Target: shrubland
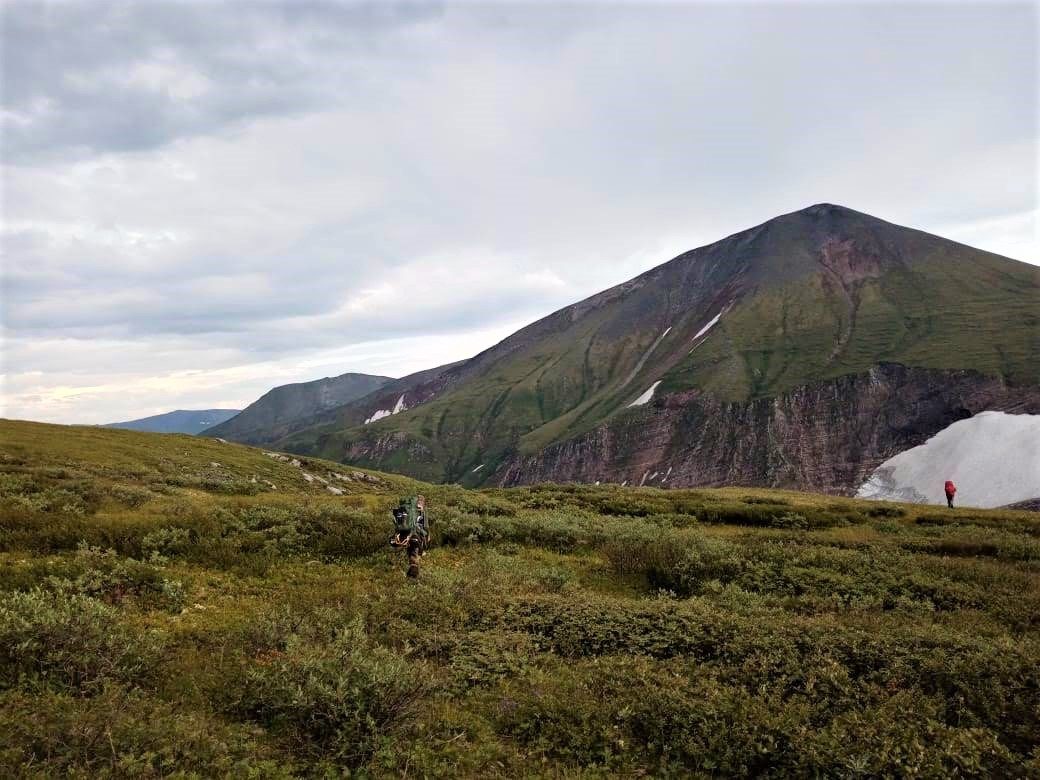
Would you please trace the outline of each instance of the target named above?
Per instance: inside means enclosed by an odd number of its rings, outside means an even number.
[[[0,776],[13,777],[661,776],[1040,776],[1040,516],[1022,512],[935,508],[753,489],[670,490],[568,485],[473,491],[366,472],[323,461],[280,459],[251,448],[181,436],[5,422],[0,424]],[[435,542],[417,582],[404,579],[404,562],[388,548],[389,508],[399,495],[419,490],[429,497]]]

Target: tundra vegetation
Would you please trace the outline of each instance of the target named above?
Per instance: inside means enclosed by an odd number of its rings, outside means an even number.
[[[567,485],[480,491],[430,485],[317,460],[280,459],[245,446],[173,435],[2,421],[0,428],[0,777],[620,776],[1026,776],[1040,774],[1040,516],[1028,512],[954,510],[752,489],[673,490]],[[435,542],[417,582],[406,581],[404,561],[388,549],[389,509],[399,494],[421,490],[429,497]]]

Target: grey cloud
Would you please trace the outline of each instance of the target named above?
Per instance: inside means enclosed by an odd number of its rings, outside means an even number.
[[[367,56],[386,56],[380,47],[393,44],[394,34],[438,15],[435,6],[331,3],[249,3],[207,4],[168,2],[126,2],[12,3],[4,10],[4,44],[5,106],[16,118],[7,129],[7,160],[22,163],[111,151],[141,151],[185,137],[217,132],[248,119],[324,108],[374,87],[364,70]]]
[[[1036,246],[1020,216],[1036,210],[1037,95],[1035,14],[1031,5],[936,4],[416,5],[329,3],[21,3],[5,6],[3,44],[5,130],[3,323],[16,337],[42,345],[9,358],[12,373],[48,369],[46,383],[60,384],[100,359],[97,351],[69,346],[103,338],[121,344],[191,343],[163,363],[186,368],[245,360],[292,361],[313,352],[431,334],[462,340],[477,330],[532,319],[704,243],[813,202],[836,201],[916,228],[956,231],[989,248]],[[157,370],[139,351],[112,346],[107,362],[137,361],[139,380]]]

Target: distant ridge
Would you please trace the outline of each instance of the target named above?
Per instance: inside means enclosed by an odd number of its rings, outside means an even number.
[[[391,381],[390,377],[353,373],[347,373],[334,377],[328,377],[308,382],[288,384],[273,388],[232,418],[206,431],[206,435],[254,445],[265,445],[289,433],[294,422],[302,418],[308,418],[366,396]]]
[[[241,410],[231,409],[210,409],[208,410],[179,410],[129,421],[106,424],[101,427],[117,428],[160,433],[179,433],[195,435],[207,430],[234,417]]]

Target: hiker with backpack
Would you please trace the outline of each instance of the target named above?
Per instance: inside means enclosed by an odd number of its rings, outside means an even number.
[[[953,481],[951,480],[947,480],[944,485],[944,489],[948,504],[948,508],[954,508],[954,499],[957,489]]]
[[[424,555],[429,546],[429,523],[426,511],[425,497],[420,495],[401,498],[397,507],[392,510],[396,530],[390,540],[390,547],[407,550],[409,564],[406,576],[418,579],[420,558]]]

